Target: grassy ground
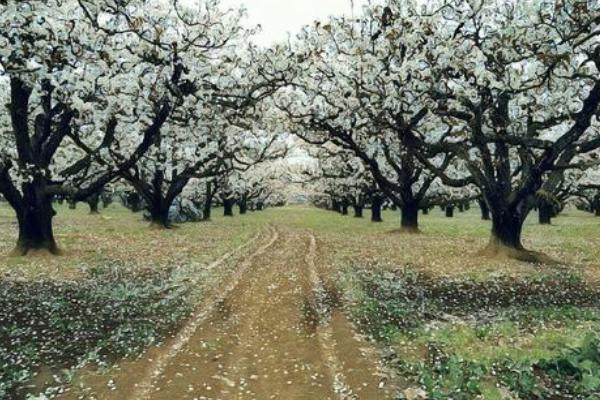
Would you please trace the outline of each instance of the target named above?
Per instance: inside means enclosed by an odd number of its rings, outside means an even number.
[[[72,367],[85,364],[108,365],[116,358],[136,355],[173,333],[201,300],[205,291],[231,266],[225,265],[220,272],[206,269],[209,263],[255,236],[263,225],[261,218],[251,214],[244,218],[225,218],[218,215],[210,222],[183,225],[169,231],[151,229],[141,216],[118,206],[103,210],[101,215],[90,215],[84,206],[74,210],[59,206],[55,227],[57,240],[63,252],[62,256],[36,255],[25,257],[10,257],[16,238],[16,225],[11,210],[4,206],[0,208],[0,278],[0,398],[24,399],[26,394],[69,379]]]
[[[184,224],[174,230],[161,230],[149,229],[147,221],[143,221],[141,213],[134,214],[119,205],[114,205],[102,211],[100,215],[90,215],[86,206],[82,204],[75,210],[71,210],[66,206],[58,206],[55,220],[55,235],[59,246],[64,254],[59,257],[48,256],[18,257],[9,257],[16,241],[17,227],[13,212],[4,204],[0,204],[0,274],[13,279],[18,278],[78,279],[86,269],[112,263],[122,264],[128,268],[157,269],[193,263],[206,263],[248,239],[264,221],[260,218],[250,215],[242,219],[221,217],[220,210],[215,210],[215,216],[211,222],[194,224]]]
[[[474,209],[463,213],[456,213],[454,218],[446,218],[442,211],[435,209],[427,216],[420,216],[421,235],[411,235],[398,232],[399,224],[399,212],[384,211],[384,223],[374,224],[369,221],[367,211],[365,219],[361,219],[305,208],[299,208],[292,214],[285,209],[271,210],[272,219],[282,219],[299,228],[309,228],[316,231],[325,248],[329,250],[327,255],[332,264],[346,265],[357,259],[373,263],[382,262],[393,265],[410,265],[421,271],[440,276],[464,276],[484,278],[498,274],[523,275],[547,271],[549,267],[540,267],[509,260],[480,257],[476,254],[485,247],[489,239],[491,223],[480,219],[479,211]],[[523,233],[524,245],[529,249],[544,252],[556,259],[564,262],[570,268],[582,271],[589,281],[600,281],[600,219],[576,210],[569,210],[553,221],[552,226],[542,226],[537,223],[537,216],[534,212],[526,222]]]
[[[100,215],[89,215],[86,207],[80,205],[76,211],[60,206],[55,221],[56,238],[65,254],[60,257],[41,257],[21,258],[8,256],[15,243],[16,227],[12,211],[4,205],[0,205],[0,272],[11,277],[38,277],[60,278],[77,277],[83,266],[100,265],[107,262],[120,262],[133,266],[158,268],[181,263],[206,262],[246,239],[260,226],[270,223],[282,223],[301,229],[309,228],[315,231],[323,245],[332,264],[344,265],[356,259],[367,261],[383,261],[412,266],[430,273],[444,276],[463,275],[484,277],[500,273],[528,274],[541,269],[523,263],[478,257],[477,252],[484,248],[489,238],[490,223],[480,220],[477,210],[456,214],[455,218],[446,218],[441,211],[435,210],[420,219],[422,235],[398,234],[399,212],[384,211],[384,223],[372,224],[367,218],[357,219],[311,208],[299,207],[268,210],[262,213],[251,213],[243,218],[223,218],[217,209],[211,223],[185,224],[174,230],[150,230],[139,214],[134,214],[119,206],[112,206]],[[541,226],[536,223],[536,215],[532,214],[525,226],[523,237],[526,248],[544,252],[574,268],[581,269],[589,280],[600,280],[600,220],[586,213],[570,210],[554,220],[553,226]]]
[[[55,227],[62,256],[9,257],[17,233],[13,214],[5,205],[0,205],[0,322],[0,391],[29,382],[33,372],[49,365],[52,373],[80,362],[91,355],[102,362],[137,353],[175,330],[201,297],[202,289],[217,278],[203,274],[203,267],[222,254],[248,240],[267,225],[282,225],[316,234],[320,255],[345,301],[345,309],[359,327],[382,344],[390,366],[400,377],[408,399],[426,393],[429,398],[527,398],[593,398],[600,390],[600,288],[600,219],[577,211],[566,211],[549,226],[538,226],[535,214],[526,223],[524,235],[525,246],[564,261],[565,266],[549,267],[477,256],[489,240],[489,222],[481,221],[477,209],[458,214],[449,220],[438,209],[421,218],[421,235],[398,233],[399,213],[387,211],[381,224],[307,207],[289,207],[224,219],[216,209],[213,222],[183,225],[171,231],[151,230],[139,215],[114,205],[99,215],[89,215],[86,206],[73,210],[59,206]]]

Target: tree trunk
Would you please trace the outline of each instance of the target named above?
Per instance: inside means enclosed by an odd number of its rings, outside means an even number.
[[[372,199],[371,204],[371,221],[374,222],[378,223],[383,221],[382,218],[382,205],[383,201],[380,197],[376,197]]]
[[[505,210],[492,212],[492,244],[494,245],[516,250],[524,250],[521,241],[521,237],[523,222],[521,217]]]
[[[239,207],[239,211],[240,215],[243,215],[247,213],[248,209],[247,201],[246,196],[242,196],[239,202],[238,203]]]
[[[341,214],[344,215],[348,215],[348,207],[349,207],[347,203],[345,202],[343,202],[341,206]]]
[[[490,211],[488,206],[485,200],[481,199],[477,201],[480,207],[481,211],[482,220],[490,220]]]
[[[203,218],[202,216],[203,221],[208,221],[211,219],[212,203],[212,198],[210,199],[206,199],[203,206]]]
[[[90,210],[90,214],[99,214],[99,210],[100,196],[99,194],[94,194],[92,195],[86,199],[86,201],[89,206]]]
[[[355,205],[353,206],[354,212],[354,217],[357,218],[363,218],[363,207],[359,205]]]
[[[445,209],[445,214],[447,218],[453,218],[454,216],[454,206],[448,205],[447,205]]]
[[[36,250],[44,250],[57,255],[59,252],[53,233],[52,219],[56,213],[52,207],[51,198],[43,193],[43,188],[33,183],[24,185],[23,192],[23,207],[17,211],[17,216],[19,228],[19,234],[15,253],[19,255],[26,255],[29,251]]]
[[[263,211],[264,207],[264,203],[263,203],[259,201],[260,202],[257,202],[256,206],[256,210],[259,211]]]
[[[524,203],[519,206],[507,208],[499,208],[490,207],[492,218],[492,233],[490,242],[483,254],[506,257],[521,261],[533,263],[556,264],[555,260],[542,253],[526,250],[523,246],[521,241],[522,229],[530,208]]]
[[[150,218],[151,226],[155,228],[172,228],[169,219],[169,206],[157,205],[158,206],[152,207],[148,210],[150,213]]]
[[[422,214],[424,215],[428,215],[429,213],[429,208],[426,207],[422,209]]]
[[[230,199],[226,199],[223,201],[224,211],[224,216],[228,217],[232,217],[234,215],[233,212],[233,206],[235,202],[234,200]]]
[[[414,232],[418,232],[418,214],[419,208],[417,202],[406,202],[406,200],[401,209],[401,227],[403,231]]]
[[[538,208],[538,215],[539,223],[543,225],[550,225],[551,223],[552,218],[554,214],[554,210],[552,204],[542,200],[540,200]]]

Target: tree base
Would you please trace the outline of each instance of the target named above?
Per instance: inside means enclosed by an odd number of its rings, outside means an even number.
[[[162,223],[158,222],[151,222],[149,226],[150,229],[153,230],[169,230],[176,229],[179,227],[178,226],[171,224],[166,225]]]
[[[560,262],[543,253],[527,250],[523,248],[519,249],[495,243],[490,243],[487,247],[479,252],[478,255],[484,257],[502,259],[510,259],[528,263],[550,265],[560,265]]]
[[[417,227],[400,227],[402,228],[395,229],[390,231],[390,233],[397,234],[408,234],[413,235],[422,234],[422,231]]]
[[[48,257],[60,256],[64,254],[59,248],[55,247],[51,247],[29,248],[21,246],[16,246],[9,254],[10,257],[22,257],[26,256],[31,257],[41,257],[39,258]]]

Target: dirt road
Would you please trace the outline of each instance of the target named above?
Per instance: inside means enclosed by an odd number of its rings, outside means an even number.
[[[319,259],[319,243],[311,233],[278,226],[266,231],[241,258],[234,273],[223,280],[193,317],[174,339],[150,351],[140,360],[122,363],[117,371],[106,375],[90,374],[81,378],[82,389],[71,389],[62,398],[131,399],[139,400],[212,399],[315,399],[383,399],[391,397],[380,377],[377,355],[368,343],[358,336],[344,315],[336,309],[336,299],[326,287],[331,278]]]

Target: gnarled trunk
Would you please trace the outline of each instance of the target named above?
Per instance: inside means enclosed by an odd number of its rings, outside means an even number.
[[[401,227],[403,231],[412,232],[418,232],[418,215],[419,207],[417,202],[407,202],[405,201],[401,209]]]
[[[165,228],[167,229],[172,227],[169,218],[169,206],[162,205],[157,205],[149,208],[150,220],[151,226],[155,228]]]
[[[232,217],[234,215],[233,212],[233,206],[235,202],[235,200],[231,199],[226,199],[223,201],[224,211],[224,216],[228,217]]]
[[[478,202],[481,212],[481,216],[482,220],[490,220],[490,211],[488,206],[485,200],[481,199],[479,199]]]
[[[100,196],[99,194],[93,194],[86,199],[86,201],[89,206],[90,210],[90,214],[99,214],[99,210]]]
[[[382,208],[383,200],[382,198],[378,196],[374,196],[371,200],[371,221],[374,222],[378,223],[383,221],[382,218]]]
[[[19,234],[15,253],[19,255],[25,255],[33,250],[44,250],[57,255],[59,252],[53,233],[52,219],[56,213],[52,207],[51,198],[44,193],[43,187],[35,183],[24,184],[23,191],[23,203],[21,208],[17,210],[17,217],[19,228]]]
[[[246,196],[242,196],[238,203],[240,216],[241,215],[243,215],[247,213],[248,209],[247,199]]]
[[[523,246],[521,242],[521,236],[523,224],[523,218],[517,214],[511,212],[507,210],[503,210],[498,212],[492,212],[492,232],[491,245],[517,250],[524,250]]]
[[[540,224],[545,225],[550,225],[551,223],[552,218],[554,215],[554,209],[553,205],[545,201],[540,201],[538,207],[538,219]]]

